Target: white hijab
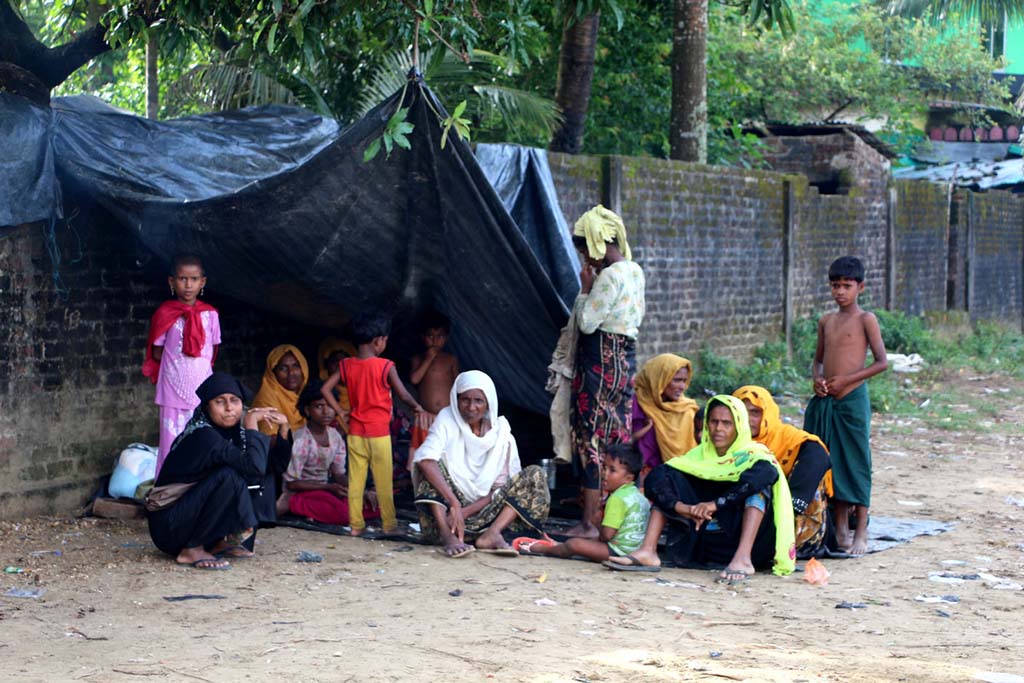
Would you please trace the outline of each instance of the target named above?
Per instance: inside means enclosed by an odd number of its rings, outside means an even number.
[[[426,440],[416,452],[415,461],[443,459],[447,470],[457,488],[472,501],[490,494],[495,483],[505,474],[510,478],[522,470],[517,447],[506,418],[498,416],[498,403],[495,387],[490,377],[484,372],[474,370],[461,373],[456,378],[450,394],[450,405],[439,413]],[[458,410],[458,395],[473,389],[482,391],[487,401],[487,420],[491,428],[482,436],[476,436]]]

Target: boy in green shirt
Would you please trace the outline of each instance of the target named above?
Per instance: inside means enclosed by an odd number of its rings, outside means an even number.
[[[642,468],[642,456],[631,444],[617,444],[609,447],[604,461],[603,476],[604,489],[610,492],[601,524],[599,539],[573,537],[562,543],[551,544],[545,541],[520,544],[520,550],[524,552],[566,558],[580,556],[596,562],[607,561],[611,555],[627,556],[642,545],[650,512],[650,503],[636,487],[635,480]]]

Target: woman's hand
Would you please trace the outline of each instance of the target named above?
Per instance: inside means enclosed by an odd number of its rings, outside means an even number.
[[[335,482],[327,485],[327,490],[339,499],[343,500],[347,500],[347,488],[342,484]]]
[[[589,263],[584,263],[584,264],[580,272],[581,292],[585,294],[589,294],[591,290],[597,274],[595,268]]]
[[[453,534],[460,542],[464,540],[465,522],[462,508],[460,502],[456,502],[450,506],[446,517],[449,528]]]
[[[370,509],[377,510],[379,506],[378,498],[375,490],[366,490],[364,494],[364,499],[366,504]]]

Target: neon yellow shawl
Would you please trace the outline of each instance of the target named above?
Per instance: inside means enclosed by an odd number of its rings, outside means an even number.
[[[773,571],[776,575],[789,575],[795,568],[795,530],[791,496],[786,477],[775,458],[765,446],[752,440],[747,412],[742,401],[730,395],[716,395],[707,402],[702,442],[685,454],[669,460],[668,465],[684,473],[709,481],[738,481],[741,474],[759,461],[770,462],[778,473],[778,478],[772,486],[772,504],[776,538]],[[714,403],[724,404],[730,409],[736,427],[737,437],[724,455],[719,456],[710,438],[707,421]]]
[[[622,220],[617,214],[599,204],[582,215],[574,225],[573,235],[585,237],[590,258],[601,261],[605,256],[607,243],[614,240],[626,261],[631,260],[631,252],[627,238],[626,229]]]

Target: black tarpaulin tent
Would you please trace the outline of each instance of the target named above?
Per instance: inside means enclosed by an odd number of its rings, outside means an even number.
[[[216,289],[239,300],[315,325],[341,328],[354,313],[374,306],[407,320],[429,307],[447,314],[453,322],[452,346],[466,368],[479,368],[493,376],[502,399],[538,413],[546,414],[550,399],[544,390],[546,365],[568,312],[550,280],[476,162],[469,146],[451,134],[445,149],[440,148],[442,106],[421,81],[414,81],[339,135],[330,121],[301,110],[274,108],[193,117],[169,122],[153,122],[77,99],[54,103],[49,142],[61,184],[96,201],[130,229],[144,246],[166,261],[174,252],[193,251],[201,255]],[[362,155],[400,105],[409,109],[411,147],[364,163]]]

